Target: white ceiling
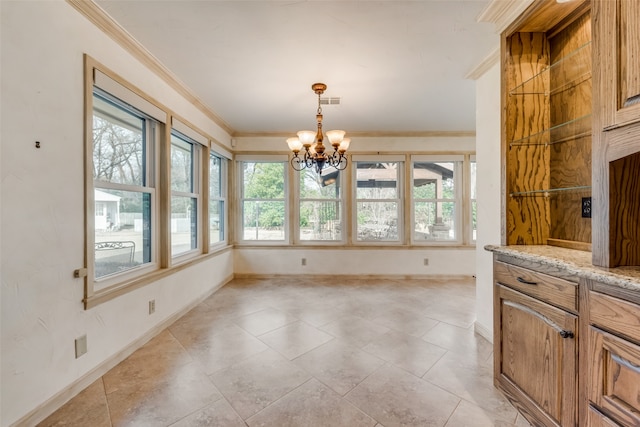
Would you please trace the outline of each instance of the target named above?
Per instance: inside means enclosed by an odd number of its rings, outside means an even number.
[[[148,0],[95,0],[99,5],[168,68],[237,133],[270,132],[291,132],[315,127],[316,96],[311,90],[311,83],[324,82],[329,86],[324,96],[341,98],[341,106],[323,106],[325,129],[341,128],[347,131],[380,132],[474,131],[475,127],[475,82],[464,77],[498,46],[499,39],[491,24],[476,22],[476,18],[487,5],[489,0],[340,1]]]

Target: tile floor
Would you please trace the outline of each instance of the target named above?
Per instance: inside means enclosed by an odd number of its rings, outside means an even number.
[[[488,342],[473,332],[475,291],[473,281],[348,279],[337,282],[299,278],[236,279],[197,306],[42,422],[40,426],[238,426],[355,427],[430,426],[439,427],[530,426],[492,385],[492,348]]]

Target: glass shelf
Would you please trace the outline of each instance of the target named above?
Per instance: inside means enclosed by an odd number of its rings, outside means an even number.
[[[514,192],[510,193],[510,197],[549,197],[555,194],[558,194],[566,192],[590,192],[592,187],[590,186],[576,186],[574,187],[559,188],[540,190],[535,190],[519,192]]]
[[[586,136],[590,136],[592,132],[592,127],[591,114],[590,114],[569,121],[526,137],[515,140],[510,143],[510,147],[515,146],[550,145],[561,143],[578,139]]]
[[[509,95],[549,95],[563,91],[591,78],[591,42],[589,41],[553,64],[545,68],[540,72],[509,91]],[[553,82],[550,76],[552,72],[554,76]]]

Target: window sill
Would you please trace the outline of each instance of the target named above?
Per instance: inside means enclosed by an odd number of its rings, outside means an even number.
[[[142,287],[187,268],[191,266],[210,259],[233,249],[233,245],[226,245],[215,248],[211,248],[211,252],[193,257],[180,263],[167,268],[162,268],[125,282],[119,283],[97,291],[93,295],[87,296],[85,291],[84,306],[86,310]]]

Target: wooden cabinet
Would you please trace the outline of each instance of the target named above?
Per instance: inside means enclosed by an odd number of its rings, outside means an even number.
[[[593,43],[594,47],[593,90],[594,99],[593,166],[593,261],[595,265],[608,267],[640,265],[640,3],[636,0],[594,0],[592,13],[594,25]]]
[[[589,426],[611,425],[640,426],[640,305],[596,292],[589,292],[589,316],[590,320],[588,354],[588,365],[591,369],[589,377],[588,398],[590,407]],[[603,419],[611,424],[603,424]]]
[[[560,3],[546,0],[535,2],[518,21],[502,34],[503,84],[503,143],[505,163],[505,213],[504,222],[506,244],[548,244],[586,250],[591,250],[591,218],[583,212],[583,204],[589,203],[591,195],[592,105],[592,64],[591,23],[589,2]]]
[[[501,262],[494,262],[494,384],[502,390],[520,411],[537,425],[552,426],[576,426],[577,419],[577,316],[563,309],[544,301],[560,301],[560,306],[576,308],[576,284],[524,268]]]

